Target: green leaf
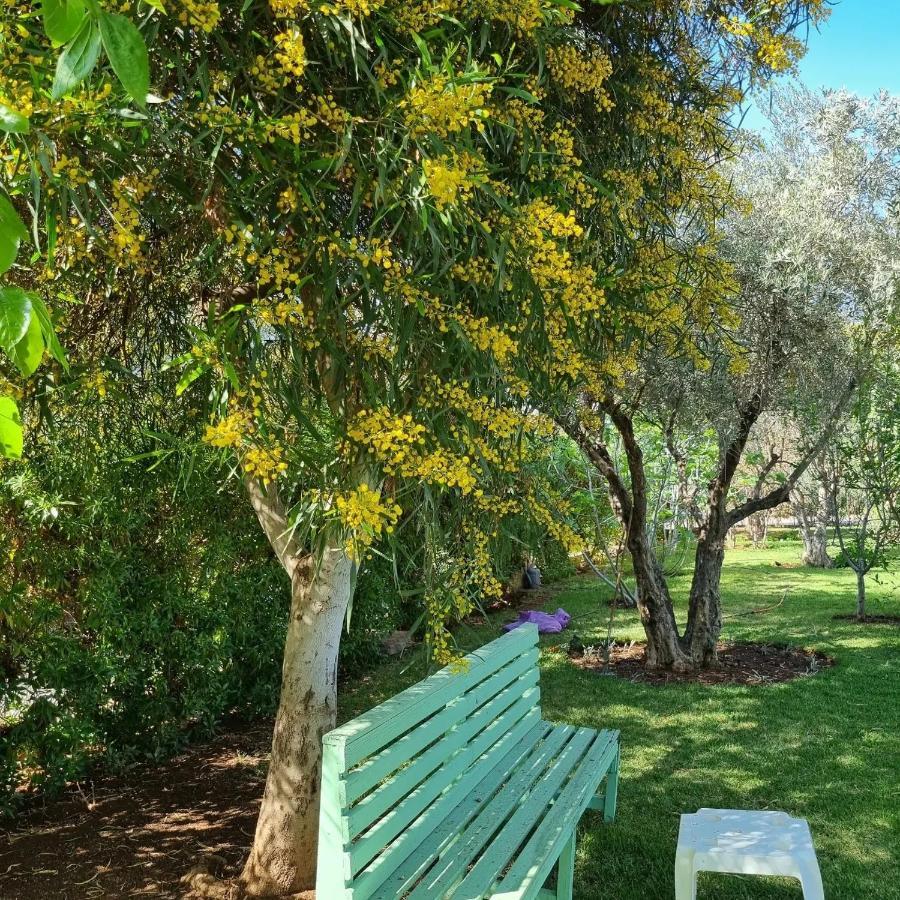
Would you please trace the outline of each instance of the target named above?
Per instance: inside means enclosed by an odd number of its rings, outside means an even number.
[[[17,459],[22,456],[23,435],[20,415],[16,403],[11,397],[3,396],[0,399],[0,456]]]
[[[52,99],[58,99],[70,91],[85,79],[95,66],[100,52],[100,35],[92,19],[86,17],[75,36],[64,49],[59,58],[51,93]]]
[[[36,316],[30,316],[27,331],[22,339],[12,349],[11,357],[23,376],[28,377],[37,369],[43,359],[45,347],[44,339],[40,323]]]
[[[209,368],[206,364],[198,363],[198,364],[185,370],[182,374],[176,386],[176,396],[181,396],[194,381],[206,372]]]
[[[139,106],[144,107],[149,89],[149,63],[147,49],[143,38],[136,26],[125,16],[115,13],[102,12],[100,18],[100,31],[103,45],[113,69],[126,91]]]
[[[30,296],[22,289],[15,287],[0,288],[0,346],[12,357],[13,349],[25,336],[30,324],[32,313],[32,304]]]
[[[42,10],[45,32],[50,39],[61,44],[68,42],[78,31],[85,17],[85,6],[82,0],[42,0]]]
[[[0,103],[0,130],[9,133],[28,133],[30,126],[29,119],[6,105]]]
[[[65,371],[69,372],[69,365],[63,348],[58,339],[49,311],[44,303],[39,297],[31,295],[32,313],[37,319],[40,325],[45,345],[51,356],[61,364]]]
[[[0,194],[0,275],[9,269],[16,257],[20,243],[28,237],[27,229],[15,209],[7,198]]]

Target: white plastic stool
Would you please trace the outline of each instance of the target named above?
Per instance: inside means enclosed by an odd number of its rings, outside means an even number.
[[[681,818],[675,866],[675,900],[696,900],[697,871],[707,871],[727,873],[789,876],[800,880],[805,900],[824,900],[823,886],[808,824],[804,819],[794,818],[783,812],[716,809],[701,809],[695,814],[683,814]]]

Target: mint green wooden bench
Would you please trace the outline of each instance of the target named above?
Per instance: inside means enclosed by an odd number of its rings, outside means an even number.
[[[320,900],[398,900],[554,897],[572,899],[576,825],[587,808],[600,809],[609,822],[615,815],[619,755],[618,732],[549,724],[540,717],[537,627],[527,624],[467,656],[467,668],[455,672],[448,667],[324,736],[317,893]],[[543,887],[554,866],[558,871],[554,890]]]

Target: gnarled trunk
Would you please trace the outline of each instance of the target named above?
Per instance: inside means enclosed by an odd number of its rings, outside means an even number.
[[[694,667],[682,646],[665,577],[661,570],[652,547],[647,540],[645,533],[636,533],[629,538],[629,545],[637,587],[636,600],[641,620],[647,639],[646,659],[648,667],[681,672],[689,671]]]
[[[688,621],[683,641],[683,646],[694,668],[705,668],[716,662],[716,648],[722,625],[720,591],[720,583],[725,551],[723,539],[715,537],[703,537],[697,543],[694,573],[691,586]]]
[[[322,735],[335,726],[338,652],[342,627],[352,589],[352,564],[341,545],[324,547],[317,561],[311,556],[297,562],[292,574],[292,602],[285,647],[281,693],[274,730],[271,759],[252,849],[240,881],[248,894],[262,896],[286,894],[312,888],[315,882]]]

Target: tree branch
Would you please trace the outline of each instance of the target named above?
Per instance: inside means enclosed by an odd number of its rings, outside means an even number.
[[[573,416],[557,419],[557,424],[579,447],[594,466],[606,480],[613,499],[619,507],[618,513],[621,520],[625,522],[631,521],[633,505],[628,489],[617,470],[607,447],[602,441],[593,441],[580,423],[575,420]]]
[[[302,559],[303,554],[294,537],[293,532],[288,523],[285,509],[276,487],[264,487],[257,478],[244,478],[251,504],[263,530],[278,558],[288,575],[292,579]]]
[[[773,508],[787,501],[791,491],[813,461],[822,451],[834,432],[842,414],[856,387],[856,381],[851,379],[835,405],[818,439],[797,464],[784,483],[764,496],[749,500],[728,512],[726,516],[726,530],[756,512]]]

